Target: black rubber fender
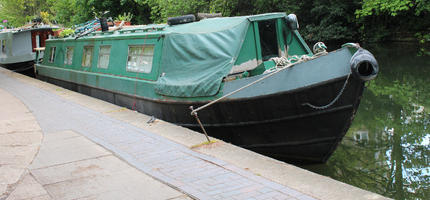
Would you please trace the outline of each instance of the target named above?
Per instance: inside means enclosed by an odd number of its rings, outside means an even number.
[[[193,22],[196,20],[195,16],[191,14],[182,16],[174,17],[169,17],[167,21],[168,25],[172,25],[183,24]]]
[[[108,31],[109,27],[107,23],[107,22],[106,18],[100,18],[99,21],[102,31],[103,32]]]
[[[354,54],[351,58],[350,62],[352,74],[356,77],[363,81],[368,81],[374,79],[377,75],[379,71],[379,66],[374,56],[368,51],[362,48],[359,48]]]

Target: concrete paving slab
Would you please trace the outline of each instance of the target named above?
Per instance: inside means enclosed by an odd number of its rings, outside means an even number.
[[[11,132],[3,134],[0,134],[0,146],[24,146],[36,144],[40,144],[40,142],[42,138],[42,132],[40,131],[35,131],[25,132],[17,131],[19,132],[15,132],[11,133]]]
[[[174,199],[180,197],[189,198],[182,193],[158,181],[136,169],[116,157],[110,152],[87,139],[80,134],[70,130],[43,133],[32,113],[16,98],[0,88],[0,110],[9,112],[0,112],[0,120],[2,124],[0,136],[0,199],[15,200],[27,200],[32,199],[36,200],[59,199]],[[6,116],[12,113],[14,118],[12,120]],[[12,112],[8,110],[16,107],[20,107]]]
[[[0,140],[0,199],[3,199],[16,189],[19,182],[24,176],[28,166],[32,161],[38,151],[42,138],[42,133],[35,118],[23,103],[13,96],[0,88]],[[25,196],[25,192],[21,187],[21,190],[14,194],[11,198],[20,198]],[[33,187],[31,177],[25,177],[23,181]]]
[[[82,136],[78,137],[67,138],[60,142],[57,140],[52,140],[44,141],[40,149],[37,157],[29,167],[30,169],[34,169],[46,167],[60,164],[88,159],[108,155],[112,154],[103,148],[97,145],[95,145]],[[47,136],[44,137],[48,138]]]
[[[44,135],[49,135],[49,137],[45,137],[44,140],[44,142],[48,142],[52,144],[55,144],[56,141],[60,141],[77,137],[82,137],[81,135],[69,130],[63,130],[65,131],[53,132],[45,132]]]
[[[46,134],[39,153],[30,167],[33,175],[37,180],[49,193],[53,199],[160,199],[168,199],[183,195],[183,194],[159,182],[130,166],[110,153],[74,131],[66,130],[65,131],[53,132]],[[75,151],[73,151],[79,148],[79,152]],[[70,155],[75,154],[76,156]]]
[[[22,181],[19,182],[14,190],[6,199],[7,200],[18,200],[37,199],[50,199],[49,195],[48,194],[41,184],[40,184],[35,180],[31,174],[26,173]]]
[[[0,165],[10,165],[23,166],[27,166],[32,160],[36,154],[38,150],[39,146],[13,146],[7,145],[9,146],[0,146]]]
[[[69,179],[77,179],[86,177],[107,176],[121,172],[129,167],[128,165],[112,155],[100,157],[84,160],[57,165],[50,166],[38,169],[31,170],[32,174],[36,177],[41,184],[46,185],[65,181]]]
[[[27,119],[25,120],[14,121],[12,120],[4,120],[0,121],[0,127],[1,133],[16,132],[29,132],[37,130],[40,130],[39,126],[36,121],[33,120],[35,119]]]

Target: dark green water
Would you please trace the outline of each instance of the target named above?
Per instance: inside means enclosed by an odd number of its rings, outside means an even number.
[[[354,121],[347,134],[335,152],[326,164],[319,165],[301,166],[307,169],[343,182],[395,199],[421,199],[426,200],[430,199],[430,92],[430,56],[417,56],[420,50],[416,45],[406,44],[391,44],[387,45],[376,45],[367,47],[375,56],[379,63],[380,69],[378,77],[370,83],[365,91],[358,111]]]

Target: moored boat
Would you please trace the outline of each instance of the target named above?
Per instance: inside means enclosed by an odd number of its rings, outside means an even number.
[[[36,26],[38,27],[33,27],[17,29],[13,29],[0,32],[0,65],[17,72],[21,72],[27,74],[32,74],[34,70],[33,67],[36,54],[35,48],[45,47],[45,42],[49,37],[49,35],[53,35],[52,29],[58,27],[46,26]]]
[[[190,106],[201,107],[191,112],[195,115],[198,110],[198,117],[209,135],[269,156],[289,162],[325,162],[332,153],[347,131],[358,107],[365,82],[374,78],[378,71],[377,63],[372,54],[355,44],[348,44],[335,52],[326,53],[321,43],[314,48],[316,52],[311,51],[298,32],[298,25],[295,15],[287,15],[283,12],[249,16],[208,18],[194,23],[193,15],[169,20],[169,25],[155,25],[137,26],[120,30],[92,33],[78,39],[74,37],[47,40],[43,62],[35,65],[37,78],[141,112],[169,122],[200,131],[200,127],[195,118],[190,113]]]

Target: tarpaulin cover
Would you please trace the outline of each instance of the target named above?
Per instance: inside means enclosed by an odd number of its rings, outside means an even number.
[[[230,71],[235,62],[241,48],[247,30],[250,23],[246,17],[233,17],[231,18],[217,18],[207,19],[197,22],[179,25],[170,26],[165,29],[166,33],[163,45],[161,64],[161,71],[162,75],[158,80],[154,90],[161,95],[180,97],[194,97],[213,96],[219,91],[222,80]]]

